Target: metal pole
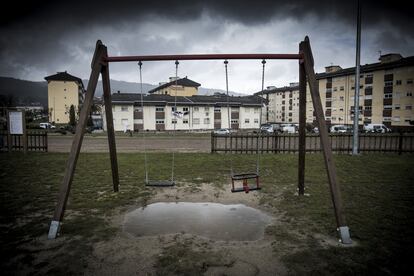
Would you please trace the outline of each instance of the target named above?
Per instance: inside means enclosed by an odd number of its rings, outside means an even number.
[[[358,129],[359,121],[359,106],[360,84],[360,55],[361,33],[361,9],[360,0],[357,0],[357,28],[356,51],[356,61],[355,84],[354,107],[354,113],[353,136],[353,147],[352,154],[357,155],[359,150],[358,147],[358,139],[359,139],[358,135],[359,127]]]
[[[300,59],[303,57],[299,54],[190,54],[186,55],[158,55],[136,56],[115,56],[105,57],[105,62],[113,62],[150,61],[157,61],[180,60],[213,60],[218,59],[222,60],[237,59],[295,59]]]

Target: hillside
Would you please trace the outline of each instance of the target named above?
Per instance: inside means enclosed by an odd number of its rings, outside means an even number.
[[[12,99],[13,105],[21,105],[33,103],[40,103],[42,106],[47,107],[47,81],[41,81],[37,82],[17,79],[8,77],[0,77],[0,95],[8,97]],[[111,80],[111,87],[112,93],[119,91],[126,93],[139,93],[140,86],[139,83],[114,80]],[[220,89],[207,88],[199,87],[199,95],[211,95],[216,92],[225,93],[225,91]],[[103,93],[101,80],[99,81],[95,96],[100,97]],[[143,85],[143,91],[146,92],[156,87],[156,85],[145,83]],[[242,95],[242,94],[235,92],[230,92],[229,95]],[[83,79],[84,86],[87,87],[88,81]]]

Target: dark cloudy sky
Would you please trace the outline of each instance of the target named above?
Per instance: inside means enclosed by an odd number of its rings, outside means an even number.
[[[64,2],[54,1],[32,1],[28,4],[21,4],[4,12],[0,20],[0,75],[33,80],[43,80],[44,76],[65,70],[82,78],[88,78],[90,71],[90,64],[96,40],[101,39],[108,47],[109,55],[129,55],[199,53],[297,53],[299,42],[308,34],[314,53],[316,70],[321,73],[327,65],[338,64],[344,67],[355,66],[356,0],[344,1],[262,1],[258,0],[242,1],[213,0],[209,1],[186,0],[180,1],[155,0],[151,1],[83,1],[73,0]],[[363,1],[361,64],[377,62],[380,53],[398,52],[405,56],[414,55],[414,22],[411,9],[405,1]],[[178,73],[201,83],[203,87],[224,88],[224,70],[222,61],[182,61]],[[230,61],[229,87],[234,91],[249,93],[260,90],[261,61]],[[265,85],[282,86],[297,80],[297,61],[268,61]],[[144,82],[156,84],[174,74],[174,62],[153,62],[144,64]],[[111,79],[130,81],[139,80],[136,63],[110,64]]]

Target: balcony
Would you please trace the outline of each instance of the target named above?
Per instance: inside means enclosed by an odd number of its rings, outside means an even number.
[[[384,94],[391,93],[393,93],[393,86],[385,86],[384,89]]]
[[[141,111],[134,111],[134,119],[143,119],[143,112]]]
[[[155,116],[156,114],[156,119],[165,119],[165,113],[163,112],[156,112]]]
[[[363,114],[365,117],[369,117],[372,116],[372,110],[364,110]]]
[[[393,103],[392,98],[388,98],[390,99],[383,99],[383,105],[392,105],[392,101]]]
[[[390,109],[386,109],[388,110],[383,110],[383,117],[391,117],[392,115],[392,110]]]

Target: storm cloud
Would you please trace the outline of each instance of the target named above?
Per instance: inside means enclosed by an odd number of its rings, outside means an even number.
[[[33,80],[42,80],[44,76],[65,70],[82,78],[87,78],[90,71],[89,66],[96,40],[100,39],[108,46],[109,55],[204,53],[296,53],[299,42],[308,34],[314,51],[316,71],[322,71],[324,66],[338,64],[344,67],[354,66],[355,56],[356,1],[73,1],[39,1],[22,7],[12,8],[1,20],[0,35],[0,75]],[[362,63],[377,62],[379,53],[398,52],[405,56],[413,55],[414,27],[410,12],[402,1],[361,1],[363,14],[362,29]],[[223,61],[187,61],[180,64],[179,76],[187,76],[207,87],[224,88]],[[231,61],[230,66],[230,85],[232,90],[247,93],[259,90],[260,84],[260,61]],[[266,85],[286,85],[292,81],[297,81],[297,61],[268,61],[266,75]],[[144,64],[144,81],[151,84],[164,81],[175,72],[172,62],[153,62]],[[138,81],[136,64],[111,64],[111,78],[119,80]]]

